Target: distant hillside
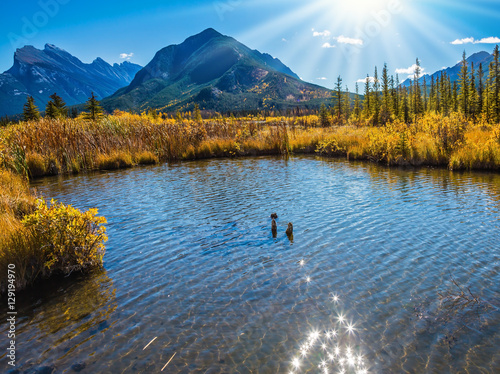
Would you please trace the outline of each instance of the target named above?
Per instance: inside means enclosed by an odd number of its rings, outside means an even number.
[[[69,106],[85,102],[93,91],[99,99],[110,95],[120,88],[129,84],[142,66],[127,62],[111,65],[100,58],[95,59],[92,63],[86,64],[62,49],[50,44],[46,44],[44,50],[39,50],[29,45],[15,51],[14,58],[14,65],[0,76],[0,115],[11,115],[21,113],[27,96],[34,96],[36,105],[43,111],[51,95],[56,92]]]
[[[469,70],[473,62],[476,74],[480,64],[482,64],[485,80],[488,76],[489,72],[489,65],[493,60],[493,55],[487,52],[483,51],[474,54],[467,58]],[[435,81],[444,71],[450,78],[451,82],[458,81],[459,79],[459,74],[461,70],[462,66],[461,61],[452,67],[440,70],[436,72],[431,75],[425,75],[425,80],[429,85],[433,76]],[[413,79],[406,79],[402,84],[403,86],[408,87],[412,84]],[[418,81],[423,84],[424,76]]]
[[[330,90],[319,86],[304,82],[289,68],[280,61],[267,54],[249,48],[232,38],[221,34],[213,29],[208,29],[198,34],[190,37],[179,45],[171,45],[158,51],[154,57],[143,69],[139,71],[131,83],[103,101],[102,105],[109,111],[115,109],[130,110],[144,110],[150,107],[165,110],[171,110],[191,108],[197,102],[201,108],[220,111],[235,110],[246,110],[270,108],[284,108],[300,106],[316,101],[316,105],[322,100],[330,97]]]

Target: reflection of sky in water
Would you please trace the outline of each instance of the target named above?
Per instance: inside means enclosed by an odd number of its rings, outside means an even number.
[[[290,369],[289,374],[296,374],[315,370],[325,374],[333,373],[344,374],[352,373],[359,374],[367,374],[369,371],[362,353],[363,349],[359,342],[357,329],[355,324],[346,313],[341,311],[342,303],[341,297],[337,293],[331,292],[328,301],[331,305],[331,313],[335,315],[336,324],[324,327],[323,325],[321,329],[315,329],[304,333],[304,340],[299,344],[294,356],[290,360]],[[301,271],[305,271],[306,262],[302,258],[299,262]],[[305,277],[305,283],[311,283],[313,279],[309,275]]]
[[[57,367],[57,372],[104,373],[148,373],[153,372],[182,373],[325,373],[346,373],[455,372],[497,373],[500,366],[500,314],[498,294],[500,279],[500,262],[498,258],[500,175],[451,173],[446,170],[403,170],[335,160],[294,157],[289,159],[265,158],[207,160],[37,181],[42,194],[82,208],[98,207],[107,220],[109,239],[104,260],[107,278],[87,277],[78,283],[47,285],[30,300],[25,293],[19,301],[19,371],[33,373],[43,367]],[[492,306],[477,313],[465,311],[449,318],[441,311],[436,292],[448,290],[450,271],[459,284],[465,284]],[[277,211],[277,238],[272,237],[270,213]],[[293,243],[284,235],[289,221],[295,226]]]

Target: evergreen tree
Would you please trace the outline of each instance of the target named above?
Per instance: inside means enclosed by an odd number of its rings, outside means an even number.
[[[496,123],[500,122],[500,77],[499,54],[499,47],[497,44],[493,53],[493,67],[492,94],[493,92],[492,101],[492,107],[493,121]]]
[[[460,87],[459,96],[458,94],[459,105],[460,111],[467,116],[469,115],[469,91],[470,89],[469,84],[468,65],[466,57],[466,53],[464,50],[461,65],[461,70],[459,74]]]
[[[431,84],[429,96],[429,111],[437,111],[437,92],[435,84],[434,76],[431,76]]]
[[[356,120],[358,120],[361,113],[360,103],[359,94],[359,87],[357,82],[356,81],[355,90],[354,111],[354,114],[356,118]]]
[[[67,111],[66,104],[62,98],[55,93],[49,97],[52,99],[50,100],[54,102],[54,105],[57,110],[57,115],[60,117],[66,117],[67,115]]]
[[[370,117],[371,113],[371,102],[370,97],[371,95],[370,78],[368,74],[365,81],[364,97],[363,110],[364,116],[367,120]]]
[[[379,121],[380,111],[381,106],[380,101],[380,82],[378,78],[378,74],[377,67],[375,67],[374,73],[373,94],[373,123],[374,125],[378,125]]]
[[[390,88],[390,83],[388,73],[387,65],[385,62],[382,73],[382,106],[380,116],[380,120],[381,124],[385,125],[390,118],[391,103]]]
[[[478,96],[477,109],[477,113],[480,114],[483,112],[483,104],[484,100],[483,96],[484,92],[484,73],[482,65],[482,63],[479,64],[478,75]]]
[[[27,96],[27,101],[24,105],[23,110],[23,117],[25,121],[35,121],[39,119],[40,115],[39,111],[37,107],[34,103],[34,98],[31,96]]]
[[[396,78],[394,90],[393,105],[393,112],[396,117],[400,117],[401,115],[401,101],[400,99],[402,90],[400,86],[399,78],[398,74],[396,74]]]
[[[404,86],[402,93],[403,97],[402,102],[402,116],[403,120],[405,123],[409,123],[410,119],[410,109],[407,92],[406,88]]]
[[[419,116],[423,111],[423,107],[421,91],[419,81],[421,74],[421,68],[419,59],[417,57],[416,62],[414,74],[413,97],[412,96],[413,102],[413,113],[415,117]]]
[[[451,93],[452,101],[452,105],[453,111],[457,112],[458,110],[458,102],[459,104],[458,95],[458,88],[456,80],[455,82],[454,80]],[[450,85],[451,87],[451,84]]]
[[[427,112],[428,108],[428,103],[427,86],[426,78],[424,75],[423,80],[423,111],[426,112]]]
[[[439,88],[441,99],[440,107],[440,111],[444,116],[448,115],[451,106],[450,104],[450,100],[448,87],[447,83],[446,72],[442,72],[440,76],[440,81]]]
[[[493,121],[495,116],[495,89],[494,85],[495,79],[494,62],[492,61],[489,66],[489,73],[486,86],[484,97],[485,102],[483,111],[487,116],[488,121]]]
[[[328,127],[330,124],[328,112],[326,107],[324,103],[322,103],[320,109],[319,118],[320,116],[320,123],[321,127]]]
[[[51,99],[48,103],[46,107],[45,113],[46,117],[54,119],[57,118],[66,117],[67,115],[67,110],[66,105],[62,98],[55,93],[53,95],[49,96]]]
[[[348,87],[346,85],[345,89],[343,101],[344,111],[343,109],[345,120],[347,121],[349,120],[351,113],[351,100]]]
[[[475,73],[474,64],[472,61],[471,66],[471,67],[469,91],[468,96],[469,94],[469,113],[471,117],[471,118],[475,119],[476,118],[478,102],[478,94],[476,89],[475,80]]]
[[[93,92],[92,92],[90,97],[87,102],[85,106],[85,108],[88,112],[89,113],[85,113],[85,117],[84,118],[94,121],[96,121],[101,118],[103,114],[103,110],[99,102],[96,98]]]
[[[341,124],[343,112],[343,108],[342,101],[343,103],[342,84],[342,77],[338,76],[334,91],[333,92],[334,105],[335,111],[335,115],[337,118],[337,122]]]
[[[55,106],[53,101],[49,101],[47,104],[45,111],[45,117],[48,118],[54,119],[57,118],[57,109]]]

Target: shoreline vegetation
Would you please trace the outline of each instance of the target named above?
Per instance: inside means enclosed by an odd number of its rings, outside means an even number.
[[[9,263],[16,265],[16,289],[21,288],[57,273],[68,274],[74,271],[85,271],[102,266],[105,237],[104,217],[98,217],[95,208],[84,213],[70,206],[37,198],[28,186],[29,179],[52,175],[66,175],[97,170],[111,170],[165,162],[223,157],[299,154],[315,154],[330,157],[344,157],[350,160],[366,160],[393,166],[427,166],[446,167],[452,170],[500,170],[500,76],[499,49],[497,45],[485,80],[482,64],[477,71],[467,63],[464,53],[458,84],[443,73],[438,79],[431,78],[430,87],[420,75],[420,65],[417,58],[414,79],[409,87],[401,86],[398,78],[389,77],[386,64],[379,80],[376,67],[374,77],[366,79],[363,102],[357,88],[353,101],[348,90],[342,88],[342,79],[338,77],[330,108],[323,104],[319,111],[298,108],[285,114],[271,109],[249,116],[233,117],[205,111],[203,120],[199,105],[195,104],[192,112],[169,114],[150,109],[140,114],[118,111],[105,116],[93,93],[86,106],[87,112],[80,114],[71,112],[71,119],[63,99],[53,94],[42,119],[32,97],[28,97],[22,122],[6,124],[0,131],[0,292],[6,292]]]
[[[500,170],[500,126],[481,121],[473,121],[458,112],[446,116],[434,113],[423,115],[417,122],[409,124],[396,120],[381,126],[373,126],[366,122],[351,120],[339,126],[332,125],[329,119],[325,127],[320,114],[297,117],[274,117],[250,116],[237,118],[221,116],[209,119],[191,119],[191,114],[186,118],[171,118],[163,119],[161,115],[140,114],[116,111],[112,114],[95,121],[79,118],[42,119],[10,125],[0,129],[0,167],[29,179],[57,175],[68,175],[97,170],[110,170],[175,161],[227,157],[294,154],[316,154],[325,156],[344,157],[350,160],[368,160],[392,166],[430,166],[445,167],[451,170]]]

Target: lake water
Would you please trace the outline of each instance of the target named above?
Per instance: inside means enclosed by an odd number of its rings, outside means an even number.
[[[406,170],[313,157],[265,158],[206,160],[71,177],[42,179],[35,184],[41,194],[84,209],[95,207],[108,219],[108,236],[104,270],[88,275],[55,280],[18,295],[17,373],[161,373],[208,373],[500,373],[500,175],[476,173],[464,174],[432,169]],[[279,214],[277,237],[272,237],[270,213]],[[478,301],[466,305],[459,286],[472,301],[468,288]],[[293,240],[284,235],[288,222],[293,222]],[[7,328],[4,322],[0,331],[4,348]],[[7,367],[5,353],[0,362]],[[0,311],[5,315],[5,300]]]

